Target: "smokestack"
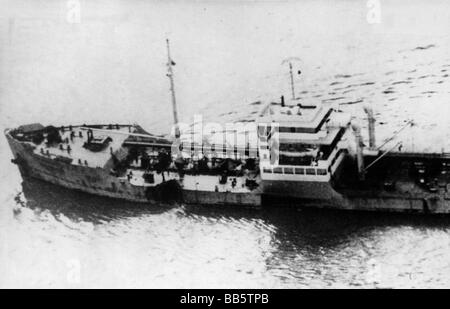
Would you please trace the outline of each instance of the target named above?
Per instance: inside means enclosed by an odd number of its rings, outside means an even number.
[[[285,102],[283,94],[281,97],[281,106],[284,107],[285,106]]]
[[[363,152],[363,148],[364,146],[359,125],[358,125],[354,123],[351,125],[355,135],[356,146],[357,166],[358,170],[359,178],[361,181],[365,180],[365,170]]]
[[[376,145],[375,147],[375,117],[374,117],[372,108],[369,106],[364,106],[364,110],[367,115],[368,119],[369,140],[369,145],[370,149],[375,149]]]

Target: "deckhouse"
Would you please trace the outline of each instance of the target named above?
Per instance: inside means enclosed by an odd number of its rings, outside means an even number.
[[[267,104],[260,112],[258,122],[258,132],[261,175],[263,180],[304,181],[329,181],[344,157],[347,149],[346,141],[343,137],[350,125],[350,115],[336,112],[332,106],[319,104],[314,105],[301,103],[298,99],[285,103],[283,96],[280,102]]]

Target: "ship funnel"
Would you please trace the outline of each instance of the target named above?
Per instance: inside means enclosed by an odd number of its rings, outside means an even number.
[[[369,145],[370,149],[374,149],[376,148],[375,143],[375,121],[376,121],[374,116],[373,111],[371,107],[366,105],[365,107],[364,105],[364,110],[367,115],[368,119],[369,140]]]
[[[352,128],[354,132],[355,136],[356,148],[357,164],[359,177],[360,181],[365,179],[365,170],[364,161],[363,150],[364,146],[363,141],[361,134],[361,130],[358,124],[354,123],[352,123]]]

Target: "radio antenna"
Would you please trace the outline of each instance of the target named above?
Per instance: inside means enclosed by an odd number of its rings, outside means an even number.
[[[301,62],[301,59],[297,57],[290,57],[282,61],[282,64],[288,64],[289,68],[290,84],[292,100],[294,100],[296,99],[295,88],[293,67],[293,63],[297,62]],[[302,73],[299,69],[297,72],[298,76],[299,75]]]

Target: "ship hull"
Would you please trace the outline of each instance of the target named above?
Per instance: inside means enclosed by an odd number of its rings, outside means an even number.
[[[135,186],[127,182],[121,181],[116,177],[111,175],[105,169],[86,166],[75,165],[35,154],[31,145],[15,140],[11,135],[6,132],[6,137],[14,157],[12,161],[18,165],[21,174],[25,177],[31,177],[70,189],[80,191],[94,195],[140,203],[144,203],[165,202],[169,203],[180,202],[188,204],[215,205],[223,205],[256,207],[261,205],[261,197],[259,193],[241,193],[219,192],[196,190],[186,190],[180,187],[175,181],[152,187]]]
[[[450,197],[446,194],[403,194],[392,192],[383,192],[367,190],[348,189],[344,190],[337,190],[332,186],[330,182],[305,182],[283,181],[265,181],[263,183],[263,204],[293,205],[297,207],[320,208],[360,211],[376,211],[406,213],[437,214],[450,214]]]
[[[353,188],[337,189],[329,182],[266,180],[262,180],[262,188],[250,193],[220,192],[196,190],[187,190],[172,182],[162,186],[148,187],[136,186],[110,175],[108,171],[102,168],[97,168],[71,164],[35,154],[31,145],[16,140],[9,133],[5,134],[14,157],[13,161],[17,164],[22,175],[38,179],[70,189],[76,190],[95,195],[141,203],[168,202],[180,202],[188,204],[213,205],[252,207],[282,205],[295,205],[296,207],[325,208],[344,210],[439,214],[450,214],[450,194],[408,194],[397,192],[351,189]]]

